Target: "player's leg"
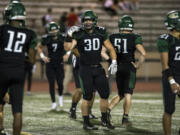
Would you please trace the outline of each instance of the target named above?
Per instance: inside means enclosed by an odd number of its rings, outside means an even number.
[[[8,88],[3,89],[5,88],[2,89],[1,87],[0,98],[0,135],[7,135],[7,133],[4,129],[3,116],[3,110],[5,102],[3,97],[5,96],[2,96],[6,94],[5,93],[7,89]]]
[[[73,68],[73,74],[76,88],[74,93],[72,97],[72,104],[70,110],[70,118],[72,118],[76,119],[76,107],[81,98],[82,92],[81,88],[80,88],[79,73],[79,68]]]
[[[52,105],[51,109],[54,110],[58,107],[57,106],[55,98],[55,72],[53,68],[50,64],[47,64],[46,69],[46,75],[48,80],[49,86],[49,91],[52,103]]]
[[[176,95],[173,93],[172,93],[169,82],[166,76],[164,74],[162,77],[163,98],[164,108],[163,120],[163,124],[164,134],[167,135],[171,135],[171,122],[172,114],[174,113],[175,109],[175,99]]]
[[[82,90],[83,96],[82,105],[81,103],[81,108],[83,119],[83,128],[86,130],[96,130],[97,128],[92,125],[89,120],[89,103],[93,96],[93,83],[92,72],[90,67],[80,67],[80,83]]]
[[[131,106],[131,99],[133,92],[133,90],[135,86],[136,80],[136,69],[130,65],[129,69],[126,73],[126,77],[123,79],[125,80],[124,82],[123,89],[125,98],[124,96],[124,102],[123,106],[124,112],[122,120],[122,124],[126,126],[132,125],[131,124],[130,120],[129,122],[129,117],[128,117]]]
[[[96,115],[93,115],[92,111],[92,107],[95,99],[96,90],[93,91],[93,96],[89,103],[89,118],[92,119],[96,119],[98,118],[94,116]]]
[[[32,79],[32,73],[33,65],[29,63],[28,66],[27,80],[27,94],[30,95],[31,95],[31,91]]]
[[[55,73],[56,77],[58,86],[59,102],[60,107],[63,107],[63,95],[62,97],[63,91],[63,87],[64,73],[64,67],[62,63],[61,65],[57,66],[56,71],[56,75]]]
[[[108,108],[109,112],[124,98],[124,94],[122,90],[124,81],[124,77],[122,76],[120,71],[119,70],[116,74],[116,82],[118,90],[118,95],[114,96],[110,102],[109,105],[109,110]]]
[[[9,90],[11,103],[12,105],[12,111],[14,119],[13,122],[13,135],[20,135],[22,127],[22,113],[23,97],[23,75],[20,74],[22,74],[21,71],[18,74],[17,72],[15,77],[14,75],[14,81],[13,81],[14,83],[10,86]]]
[[[101,116],[102,114],[101,118],[101,122],[102,126],[104,126],[110,129],[114,129],[115,127],[111,125],[110,119],[108,113],[108,104],[109,106],[108,100],[110,92],[107,78],[106,77],[104,69],[100,67],[101,68],[97,68],[96,73],[95,83],[95,87],[96,87],[99,94],[101,98],[100,101],[100,106]]]

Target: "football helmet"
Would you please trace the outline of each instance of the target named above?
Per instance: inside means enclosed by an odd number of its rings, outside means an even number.
[[[13,20],[20,21],[22,24],[23,25],[25,26],[26,12],[24,5],[20,2],[18,1],[12,1],[5,9],[3,13],[3,17],[4,23],[8,23]]]
[[[88,30],[92,29],[96,26],[97,22],[97,18],[98,18],[95,13],[91,10],[88,10],[86,11],[82,14],[81,19],[82,26],[83,28]],[[92,24],[84,23],[86,20],[92,20],[93,23]]]
[[[180,11],[175,10],[173,11],[168,12],[167,16],[166,17],[164,22],[167,29],[169,30],[173,30],[174,29],[178,31],[180,31]]]
[[[56,22],[50,22],[48,25],[48,34],[52,36],[56,36],[59,32],[60,29],[59,24],[58,26]]]
[[[133,31],[134,26],[134,22],[132,18],[130,17],[132,16],[126,15],[125,15],[121,17],[118,22],[118,26],[120,31],[122,30],[126,30]]]

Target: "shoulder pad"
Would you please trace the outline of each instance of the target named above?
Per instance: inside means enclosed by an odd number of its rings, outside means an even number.
[[[159,36],[159,39],[166,40],[171,36],[168,34],[163,34]]]

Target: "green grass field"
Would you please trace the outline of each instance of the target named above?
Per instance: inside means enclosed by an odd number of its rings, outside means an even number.
[[[121,126],[122,113],[123,113],[122,107],[122,103],[118,104],[118,106],[111,112],[112,118],[112,123],[116,126],[116,130],[106,130],[100,126],[100,119],[99,102],[97,95],[93,108],[93,112],[99,119],[93,120],[92,123],[96,124],[99,128],[99,130],[93,131],[84,131],[82,128],[82,121],[80,109],[80,103],[77,108],[77,120],[73,120],[69,118],[69,109],[71,105],[71,97],[64,97],[64,105],[63,110],[55,111],[50,111],[51,106],[50,97],[48,93],[33,93],[33,96],[26,96],[26,94],[24,98],[23,121],[23,131],[29,132],[33,135],[163,135],[162,128],[162,118],[163,108],[162,97],[160,93],[135,93],[133,96],[132,107],[129,115],[132,122],[133,126],[129,128],[125,128]],[[178,135],[178,131],[180,127],[180,99],[177,97],[176,104],[176,111],[173,116],[172,127],[172,135]],[[5,117],[4,124],[7,131],[11,134],[12,132],[12,121],[11,108],[8,104],[5,107]]]

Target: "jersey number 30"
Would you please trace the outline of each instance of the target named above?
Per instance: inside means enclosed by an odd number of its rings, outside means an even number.
[[[84,51],[89,51],[93,50],[96,51],[100,49],[100,42],[98,38],[93,38],[95,39],[85,39],[84,42],[86,45],[84,49],[86,50]]]
[[[17,35],[17,39],[18,39],[15,43],[14,49],[12,49],[13,47],[14,35],[15,35],[14,31],[8,31],[9,37],[9,39],[8,44],[6,48],[4,48],[5,50],[6,51],[18,53],[21,53],[23,48],[24,47],[19,45],[23,45],[25,42],[26,38],[26,34],[24,33],[18,32]]]

